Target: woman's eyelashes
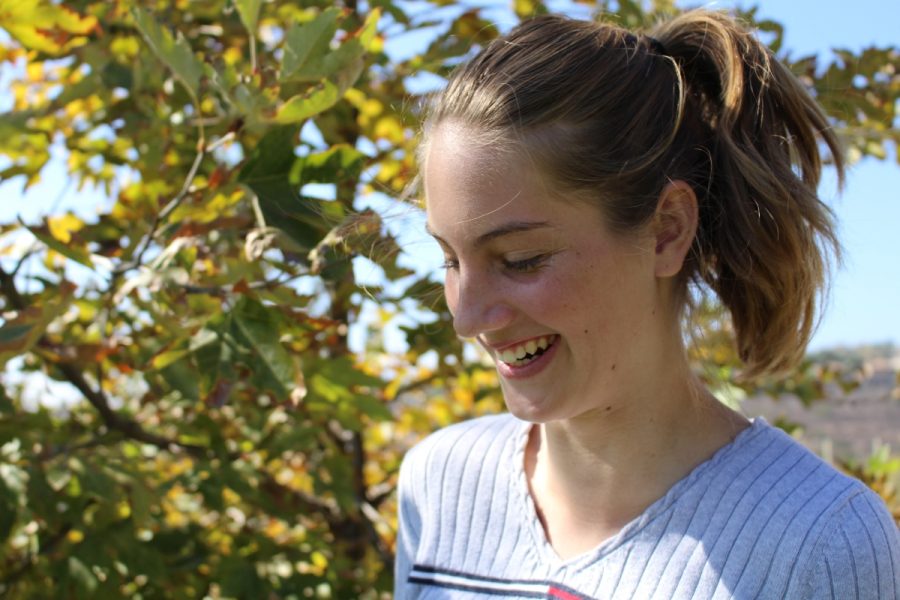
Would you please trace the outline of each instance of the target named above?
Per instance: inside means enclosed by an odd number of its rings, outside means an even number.
[[[551,254],[546,254],[538,254],[527,258],[515,260],[503,259],[503,265],[505,269],[518,273],[530,273],[538,270],[545,265]]]
[[[444,261],[441,266],[442,269],[446,269],[453,270],[458,269],[459,263],[457,259],[449,258],[445,257]]]
[[[547,262],[552,253],[542,253],[525,258],[513,260],[507,259],[500,259],[500,263],[503,269],[518,274],[535,272],[542,268]],[[449,270],[459,270],[459,260],[451,257],[445,257],[441,268]]]

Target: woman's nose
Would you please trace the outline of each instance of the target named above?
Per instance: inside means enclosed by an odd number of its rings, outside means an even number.
[[[481,334],[499,330],[509,325],[514,317],[514,311],[500,284],[493,278],[462,269],[448,277],[445,286],[446,299],[452,315],[454,328],[457,334],[462,337],[475,337]]]

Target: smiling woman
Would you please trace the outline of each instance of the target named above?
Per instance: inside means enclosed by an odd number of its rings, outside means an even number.
[[[510,415],[483,418],[437,432],[408,454],[401,471],[396,596],[402,598],[550,597],[560,598],[888,598],[900,593],[900,540],[884,505],[862,484],[838,473],[761,419],[751,421],[719,404],[689,370],[680,327],[691,284],[706,285],[731,311],[741,355],[749,373],[772,373],[794,365],[808,342],[828,249],[837,247],[829,212],[816,196],[822,140],[840,169],[840,152],[820,110],[795,78],[751,35],[721,13],[694,10],[641,36],[610,26],[545,16],[522,24],[458,70],[431,110],[420,152],[428,228],[445,254],[445,293],[458,335],[476,339],[494,358]]]

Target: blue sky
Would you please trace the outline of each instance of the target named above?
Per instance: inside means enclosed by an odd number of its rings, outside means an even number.
[[[866,159],[851,168],[844,193],[838,197],[832,175],[822,188],[823,196],[835,210],[845,251],[844,265],[834,273],[830,298],[819,329],[811,344],[812,349],[843,345],[850,346],[869,343],[892,342],[900,347],[900,253],[895,246],[900,226],[900,169],[893,154],[887,162]],[[794,56],[825,52],[834,46],[856,50],[871,45],[900,45],[900,0],[819,1],[807,0],[764,0],[760,2],[720,2],[702,4],[707,7],[760,6],[759,16],[773,19],[785,25],[785,48]],[[99,200],[96,193],[74,191],[66,182],[65,167],[57,161],[47,171],[43,181],[23,196],[19,179],[0,185],[0,221],[6,222],[18,215],[31,224],[51,210],[56,213],[71,209],[85,216],[93,214]],[[416,253],[426,250],[429,245],[424,235],[415,237]],[[0,110],[9,109],[9,99],[0,93]],[[508,6],[508,2],[478,2],[495,6]],[[5,88],[7,78],[0,72],[0,89]]]

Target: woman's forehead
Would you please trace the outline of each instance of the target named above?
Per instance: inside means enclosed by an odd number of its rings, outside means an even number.
[[[549,199],[539,197],[540,186],[530,185],[528,174],[509,165],[505,167],[491,165],[476,154],[452,156],[448,154],[442,154],[429,162],[424,178],[426,214],[430,229],[440,237],[442,231],[462,228],[471,233],[477,230],[491,229],[511,221],[535,222],[548,220],[546,203]]]

